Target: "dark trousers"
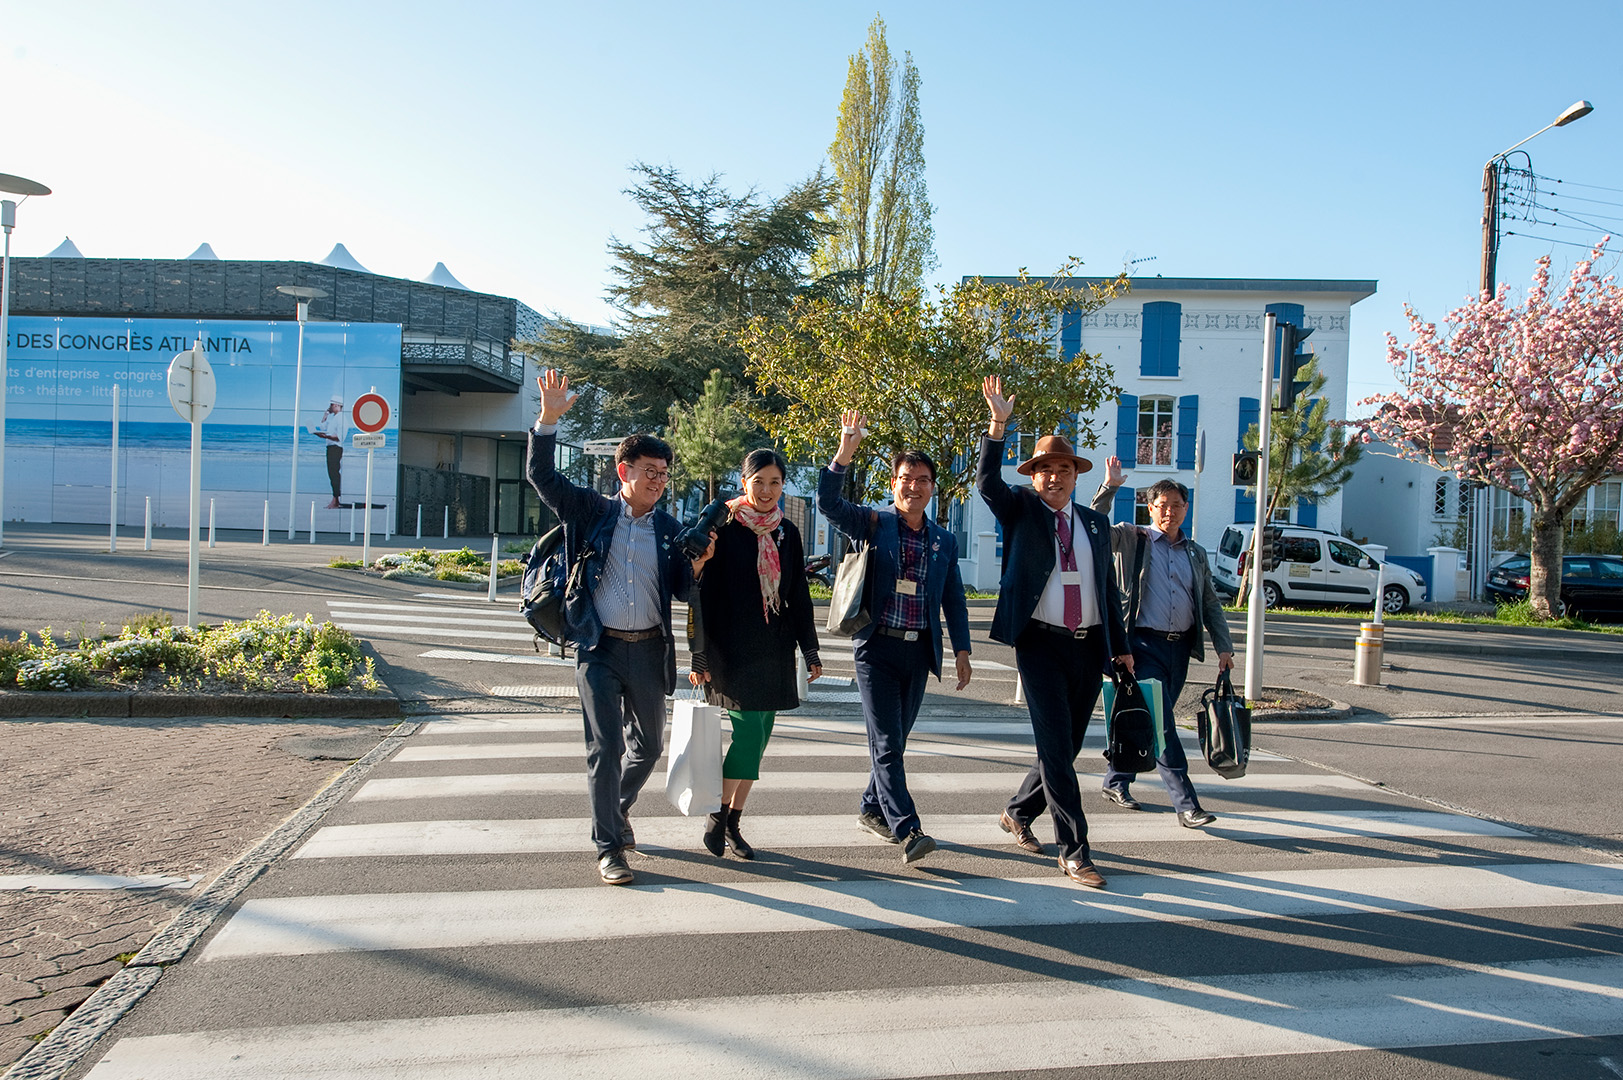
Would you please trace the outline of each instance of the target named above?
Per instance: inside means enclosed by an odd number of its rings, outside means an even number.
[[[580,651],[575,675],[584,714],[588,782],[592,822],[592,839],[600,857],[623,846],[630,838],[625,818],[661,756],[666,715],[664,686],[665,641],[658,637],[633,644],[604,636],[595,648]]]
[[[904,839],[921,824],[907,786],[904,759],[905,746],[920,709],[932,666],[930,633],[921,630],[919,640],[911,642],[876,634],[856,645],[854,656],[855,675],[864,710],[871,764],[870,778],[861,800],[861,811],[881,814],[896,837]]]
[[[326,448],[326,460],[327,472],[334,500],[341,500],[341,459],[344,451],[341,446],[329,443]]]
[[[1188,763],[1174,720],[1174,708],[1187,679],[1192,635],[1174,643],[1156,635],[1135,631],[1131,636],[1131,647],[1135,665],[1135,679],[1160,679],[1162,693],[1161,708],[1164,751],[1157,761],[1157,770],[1170,796],[1174,809],[1181,812],[1198,808],[1198,798],[1188,775]],[[1106,772],[1104,786],[1126,789],[1136,774]]]
[[[1104,633],[1097,628],[1084,639],[1074,639],[1030,626],[1016,640],[1015,656],[1033,726],[1037,759],[1006,808],[1010,816],[1019,823],[1030,824],[1047,809],[1052,813],[1057,844],[1064,858],[1090,861],[1086,824],[1074,762],[1081,749],[1090,716],[1101,692],[1106,656]]]

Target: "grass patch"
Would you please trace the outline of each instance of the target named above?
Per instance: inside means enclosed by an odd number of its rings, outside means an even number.
[[[460,583],[488,583],[489,557],[466,547],[452,551],[433,551],[423,547],[381,556],[374,560],[371,569],[381,573],[384,578],[417,577]],[[522,564],[516,559],[498,559],[497,578],[516,576],[522,572]],[[364,569],[359,563],[343,562],[342,568]],[[527,553],[531,545],[525,544],[519,550]],[[341,561],[335,560],[331,565],[339,567]]]
[[[348,559],[341,557],[336,557],[328,563],[329,568],[344,569],[360,569],[363,565],[360,559]]]
[[[1487,625],[1576,630],[1604,634],[1623,634],[1623,625],[1596,624],[1579,618],[1568,617],[1544,619],[1534,614],[1528,601],[1524,600],[1517,603],[1499,606],[1494,613],[1444,612],[1426,612],[1410,610],[1397,614],[1383,614],[1383,622],[1408,622],[1430,624]],[[1270,609],[1269,615],[1288,615],[1292,616],[1372,619],[1372,612],[1365,606],[1345,608],[1320,608],[1301,606],[1287,606]],[[1244,615],[1247,609],[1244,605],[1232,604],[1224,607],[1226,613]]]

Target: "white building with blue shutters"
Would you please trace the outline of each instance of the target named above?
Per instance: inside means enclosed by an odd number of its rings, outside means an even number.
[[[1085,348],[1112,366],[1122,395],[1082,421],[1100,440],[1097,449],[1079,451],[1096,465],[1078,484],[1079,499],[1086,503],[1103,475],[1105,458],[1114,452],[1128,470],[1127,485],[1118,492],[1113,519],[1148,521],[1142,493],[1161,478],[1173,478],[1192,488],[1194,503],[1186,530],[1211,550],[1228,524],[1255,522],[1255,501],[1230,483],[1230,459],[1259,415],[1264,314],[1313,330],[1305,345],[1318,358],[1331,418],[1346,418],[1348,355],[1352,305],[1376,292],[1375,280],[1133,278],[1131,292],[1096,312],[1065,317],[1056,346],[1067,356]],[[951,524],[968,559],[980,561],[977,545],[998,526],[979,498],[954,508]],[[1340,494],[1315,503],[1304,499],[1288,510],[1290,521],[1337,531],[1342,527]],[[1010,433],[1005,475],[1011,484],[1027,482],[1013,470],[1042,432]],[[1197,442],[1205,439],[1204,469],[1196,475]],[[1092,278],[1067,281],[1075,287],[1103,282]]]

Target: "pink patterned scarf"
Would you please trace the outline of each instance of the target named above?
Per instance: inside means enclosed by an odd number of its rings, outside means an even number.
[[[782,573],[778,549],[770,534],[779,527],[783,517],[781,507],[774,505],[771,510],[764,513],[753,508],[746,496],[740,496],[728,502],[732,517],[754,533],[758,537],[757,566],[763,603],[763,620],[769,619],[771,613],[781,610],[780,588]]]

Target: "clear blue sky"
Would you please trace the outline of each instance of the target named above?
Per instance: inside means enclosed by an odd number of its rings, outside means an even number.
[[[206,240],[225,259],[319,259],[339,240],[373,272],[421,279],[441,259],[467,285],[590,322],[606,322],[607,237],[636,238],[642,222],[624,194],[630,163],[645,160],[775,193],[819,167],[831,138],[847,66],[877,9],[894,52],[911,51],[921,73],[929,188],[936,212],[938,278],[1048,270],[1073,253],[1094,273],[1114,273],[1130,251],[1161,275],[1378,279],[1379,294],[1354,308],[1350,395],[1356,398],[1391,386],[1381,334],[1402,330],[1405,300],[1437,319],[1476,287],[1482,163],[1586,97],[1596,112],[1527,146],[1537,173],[1617,190],[1571,189],[1601,202],[1543,201],[1622,219],[1623,187],[1623,4],[1578,2],[1545,12],[1522,3],[1021,3],[522,3],[135,4],[56,2],[9,5],[0,22],[0,170],[43,181],[56,192],[21,207],[13,254],[43,255],[69,235],[87,256],[182,257]],[[1500,279],[1523,285],[1541,253],[1567,266],[1580,250],[1511,236],[1501,248]],[[1599,232],[1510,224],[1514,230],[1589,243]]]

